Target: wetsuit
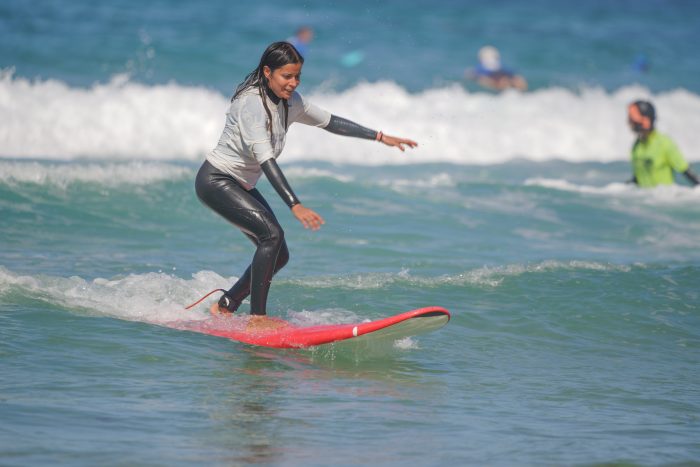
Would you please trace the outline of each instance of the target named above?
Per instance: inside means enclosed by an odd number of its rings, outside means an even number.
[[[201,201],[241,230],[257,247],[252,262],[241,277],[220,299],[219,306],[233,312],[250,293],[250,314],[265,314],[267,298],[272,276],[288,262],[289,254],[284,237],[284,232],[268,203],[254,186],[263,172],[279,195],[290,208],[300,203],[275,161],[284,147],[287,128],[294,122],[321,127],[336,134],[371,139],[377,138],[377,132],[363,127],[343,118],[332,115],[308,102],[295,91],[287,103],[269,91],[265,97],[271,118],[269,118],[258,90],[250,89],[232,101],[227,116],[226,124],[218,145],[207,156],[197,175],[195,183],[196,193]],[[272,138],[268,126],[272,126]]]
[[[632,181],[641,187],[653,187],[659,185],[669,185],[674,183],[673,171],[683,173],[693,185],[698,184],[697,176],[689,169],[689,165],[673,141],[665,135],[653,130],[643,139],[639,138],[635,141],[631,153],[631,157],[633,172],[633,177]]]
[[[515,72],[514,71],[504,67],[499,67],[494,69],[490,69],[479,63],[474,67],[473,72],[474,76],[478,78],[482,77],[497,80],[505,78],[511,78],[515,76]]]

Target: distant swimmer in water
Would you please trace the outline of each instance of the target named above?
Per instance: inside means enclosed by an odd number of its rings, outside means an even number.
[[[479,62],[477,66],[466,71],[467,78],[475,81],[482,86],[491,89],[499,91],[511,88],[517,89],[523,91],[527,90],[528,85],[526,81],[522,76],[518,75],[512,70],[502,66],[498,49],[492,46],[484,46],[479,50],[478,55]]]
[[[634,72],[641,73],[645,73],[649,72],[651,66],[650,61],[645,54],[638,54],[635,58],[632,64],[632,68]]]
[[[312,41],[314,36],[314,32],[312,28],[307,26],[303,26],[296,30],[295,35],[287,40],[290,43],[294,46],[302,57],[306,57],[307,55],[309,45]]]
[[[295,122],[318,127],[335,134],[376,141],[404,151],[406,146],[412,148],[417,146],[416,142],[369,129],[319,108],[296,91],[300,83],[303,57],[293,45],[287,42],[274,42],[264,51],[258,65],[236,88],[228,110],[224,129],[217,146],[209,152],[196,177],[195,186],[197,195],[202,202],[243,232],[255,244],[256,250],[251,263],[236,283],[221,296],[217,306],[221,312],[235,312],[246,297],[250,294],[250,314],[265,315],[268,294],[272,278],[288,261],[289,255],[284,232],[270,206],[255,186],[263,173],[294,215],[306,229],[318,230],[325,221],[320,215],[300,202],[276,162],[285,144],[287,129]]]
[[[691,169],[674,142],[667,136],[657,131],[654,126],[656,115],[654,106],[648,101],[638,100],[628,106],[628,122],[632,130],[637,136],[632,148],[631,157],[633,176],[629,182],[634,183],[641,187],[654,187],[658,185],[670,185],[674,183],[674,171],[683,174],[693,186],[698,185],[700,181],[698,177]]]

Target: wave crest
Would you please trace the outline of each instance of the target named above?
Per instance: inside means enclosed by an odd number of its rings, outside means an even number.
[[[448,162],[462,164],[495,164],[518,157],[535,161],[559,159],[575,162],[592,161],[603,162],[627,159],[632,136],[626,125],[625,108],[630,101],[641,98],[653,99],[658,109],[660,130],[670,133],[687,156],[697,157],[692,149],[700,146],[700,96],[682,89],[653,95],[644,87],[628,86],[611,93],[598,88],[584,88],[577,92],[561,88],[549,88],[526,93],[511,91],[496,95],[482,92],[472,93],[457,85],[435,88],[412,94],[393,82],[361,83],[341,93],[302,91],[321,107],[362,124],[391,134],[409,137],[419,142],[419,147],[404,154],[378,144],[352,138],[343,138],[303,125],[292,126],[283,158],[290,160],[317,160],[367,165]],[[115,76],[108,82],[85,88],[71,87],[58,80],[26,80],[7,70],[0,74],[0,113],[4,117],[0,130],[0,156],[19,158],[98,159],[194,160],[200,158],[217,143],[223,125],[229,98],[205,87],[185,86],[174,83],[147,85],[131,81],[124,75]]]

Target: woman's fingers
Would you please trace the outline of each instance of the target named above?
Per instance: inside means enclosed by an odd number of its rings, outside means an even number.
[[[300,204],[296,204],[292,209],[292,211],[295,216],[302,224],[305,228],[314,230],[318,230],[325,222],[322,217],[311,209],[307,208]]]
[[[385,144],[399,148],[402,152],[405,151],[404,145],[414,148],[418,145],[416,142],[412,140],[404,138],[395,137],[388,135],[384,135],[382,140]]]

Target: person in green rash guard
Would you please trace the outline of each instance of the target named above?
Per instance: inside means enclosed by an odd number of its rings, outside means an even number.
[[[657,131],[654,127],[656,112],[651,102],[639,100],[634,102],[628,106],[628,120],[630,127],[637,137],[631,152],[631,158],[633,173],[633,177],[629,182],[634,183],[641,187],[654,187],[658,185],[670,185],[674,183],[674,171],[683,174],[693,186],[698,185],[700,180],[696,174],[692,172],[688,164],[674,142],[667,136]]]

